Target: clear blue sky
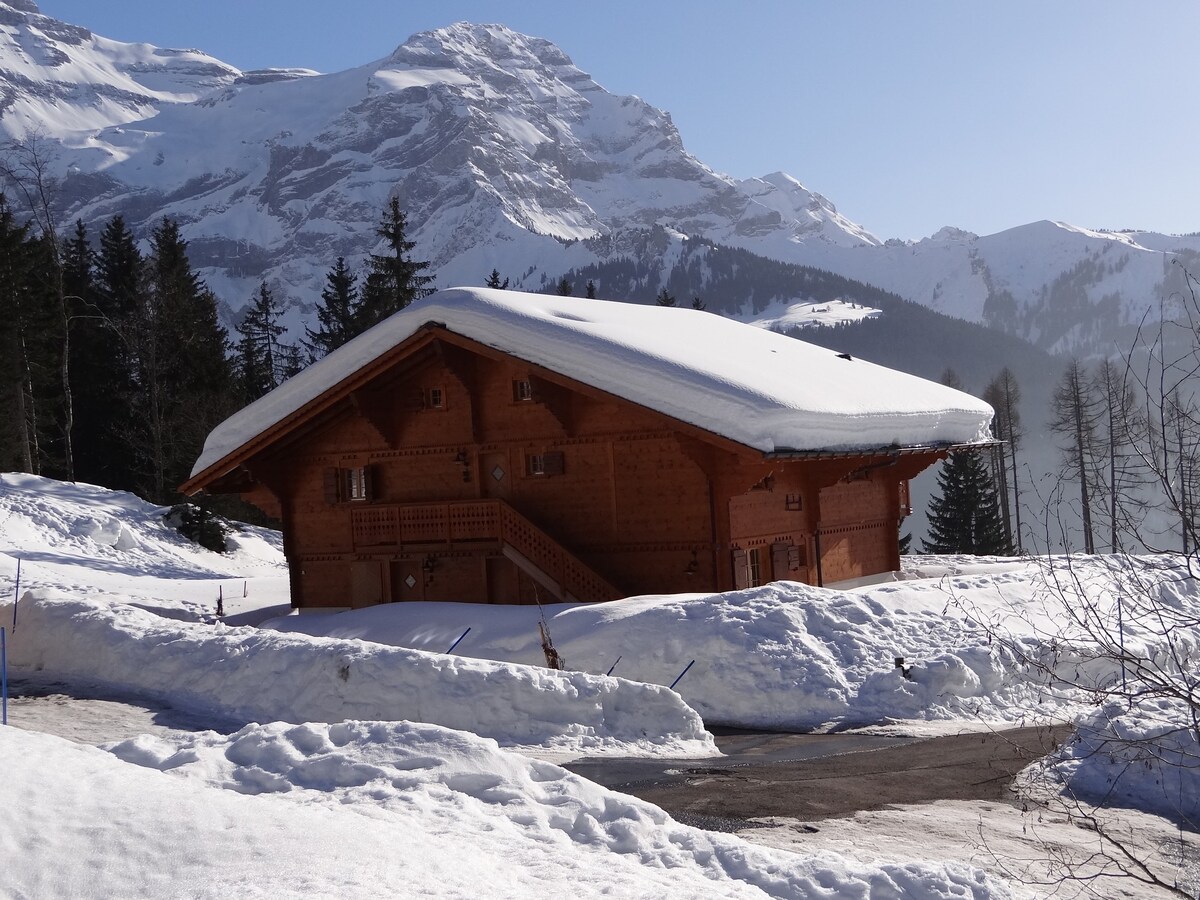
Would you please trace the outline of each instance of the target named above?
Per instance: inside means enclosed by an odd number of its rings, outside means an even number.
[[[999,3],[769,0],[667,2],[616,0],[440,0],[422,3],[382,0],[38,0],[43,12],[115,39],[201,49],[241,69],[296,65],[332,72],[384,57],[413,33],[458,21],[497,22],[553,41],[611,92],[636,94],[671,113],[690,152],[717,170],[743,178],[782,169],[831,199],[842,212],[882,237],[920,238],[947,224],[986,234],[1046,217],[1091,227],[1200,231],[1200,130],[1195,99],[1200,75],[1200,2],[1005,0]]]

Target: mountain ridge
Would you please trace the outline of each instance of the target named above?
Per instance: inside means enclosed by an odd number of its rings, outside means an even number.
[[[375,247],[374,227],[388,196],[398,196],[409,217],[411,238],[441,285],[480,283],[494,267],[511,276],[514,287],[535,288],[589,264],[587,242],[658,228],[864,281],[950,315],[990,325],[1054,351],[1096,354],[1119,338],[1147,306],[1172,289],[1176,258],[1195,269],[1200,263],[1200,237],[1097,231],[1044,220],[983,237],[948,227],[921,241],[882,240],[839,213],[833,203],[783,172],[742,180],[715,171],[688,152],[671,116],[637,97],[610,94],[555,44],[502,26],[460,23],[411,36],[385,58],[325,76],[304,70],[240,71],[202,53],[115,42],[42,15],[29,0],[0,2],[0,133],[20,141],[35,133],[56,147],[60,222],[78,218],[96,225],[119,213],[141,234],[165,214],[179,221],[198,268],[234,316],[262,280],[290,302],[293,331],[308,318],[327,269],[338,255],[357,265]]]

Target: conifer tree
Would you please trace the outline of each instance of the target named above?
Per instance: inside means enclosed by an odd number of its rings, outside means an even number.
[[[167,502],[186,477],[210,429],[232,410],[232,372],[226,353],[228,338],[218,319],[216,299],[192,269],[177,224],[166,218],[151,233],[151,253],[147,261],[147,286],[134,328],[137,359],[137,420],[142,424],[140,441],[144,454],[143,495],[157,502]]]
[[[675,297],[669,294],[664,286],[655,297],[656,305],[664,307],[674,307],[677,305],[677,301]]]
[[[506,276],[502,281],[498,269],[494,268],[485,283],[485,287],[493,289],[507,289],[509,285],[509,280]]]
[[[589,279],[586,284],[585,289],[585,297],[588,299],[596,299],[596,288],[593,280]]]
[[[286,377],[285,362],[290,353],[290,347],[279,340],[286,330],[279,322],[280,308],[273,294],[264,281],[260,286],[236,329],[240,337],[236,345],[236,373],[243,402],[248,403],[260,398],[280,384]]]
[[[0,464],[7,470],[35,472],[36,440],[31,430],[29,411],[28,370],[25,342],[24,313],[29,275],[27,245],[28,225],[19,224],[4,195],[0,192]]]
[[[922,541],[922,552],[943,554],[958,553],[982,555],[1011,555],[1012,549],[1004,531],[995,485],[978,450],[965,449],[951,452],[941,467],[937,477],[938,493],[931,498],[928,513],[930,538]]]
[[[1097,454],[1098,450],[1097,426],[1101,413],[1094,385],[1082,364],[1077,360],[1071,360],[1052,397],[1052,418],[1049,424],[1051,432],[1063,439],[1062,449],[1064,465],[1064,475],[1078,484],[1080,495],[1079,507],[1086,554],[1095,553],[1094,531],[1092,521],[1092,509],[1098,476]]]
[[[692,301],[691,306],[693,310],[702,311],[706,310],[706,305],[702,299],[698,296],[695,296]]]
[[[347,267],[344,257],[338,257],[334,265],[326,275],[326,285],[321,294],[321,301],[316,310],[318,323],[317,330],[306,328],[306,337],[302,342],[312,363],[332,352],[356,336],[360,300],[356,283],[358,278]]]
[[[416,244],[407,238],[407,219],[400,207],[398,198],[392,196],[375,233],[385,244],[385,254],[371,254],[355,323],[354,336],[367,330],[416,300],[433,292],[433,276],[424,274],[430,264],[426,261],[414,261],[410,255]]]
[[[1002,497],[1002,507],[1007,528],[1011,514],[1013,525],[1010,531],[1017,553],[1022,552],[1021,520],[1021,509],[1017,459],[1024,433],[1019,410],[1021,395],[1015,376],[1008,367],[1004,367],[986,388],[982,398],[994,408],[993,434],[1002,444],[996,450],[998,469],[997,475]],[[1010,485],[1012,497],[1011,508],[1008,503]]]
[[[563,275],[557,284],[555,289],[555,293],[560,296],[573,296],[573,284]]]

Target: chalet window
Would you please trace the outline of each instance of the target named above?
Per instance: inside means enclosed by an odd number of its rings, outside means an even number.
[[[539,454],[527,454],[526,459],[526,475],[535,477],[564,475],[565,471],[565,465],[564,454],[560,451],[552,451]]]
[[[514,402],[533,401],[533,395],[532,382],[528,379],[518,379],[513,381],[513,398]]]
[[[747,551],[748,579],[748,587],[754,587],[762,584],[762,579],[760,553],[760,548],[752,548]]]
[[[429,409],[443,409],[445,401],[442,387],[431,387],[426,392],[425,403],[425,407]]]
[[[324,471],[324,494],[325,502],[331,505],[342,502],[361,502],[373,499],[373,479],[371,465],[343,468],[329,468]]]
[[[785,501],[785,509],[788,511],[798,511],[802,510],[802,495],[799,493],[787,493]]]

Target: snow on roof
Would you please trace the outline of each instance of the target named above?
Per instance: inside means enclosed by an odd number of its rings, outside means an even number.
[[[993,409],[981,400],[939,384],[702,311],[479,288],[453,288],[430,295],[374,327],[223,422],[209,436],[191,474],[194,478],[434,321],[449,331],[760,451],[860,450],[988,441]]]

